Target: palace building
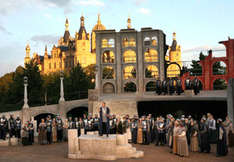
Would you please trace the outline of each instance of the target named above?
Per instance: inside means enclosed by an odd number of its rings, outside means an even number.
[[[69,30],[69,23],[68,19],[66,19],[65,26],[65,31],[63,37],[61,37],[58,41],[58,46],[54,45],[50,53],[47,50],[47,46],[45,46],[45,49],[44,56],[41,56],[36,53],[34,53],[32,59],[34,59],[38,64],[39,69],[43,74],[47,74],[63,70],[64,71],[69,70],[79,63],[83,68],[87,67],[88,65],[95,64],[96,62],[96,52],[95,54],[96,48],[96,37],[95,32],[98,30],[106,30],[105,26],[101,23],[100,14],[98,14],[98,18],[97,23],[92,30],[91,37],[90,39],[90,34],[86,32],[85,25],[85,20],[83,16],[81,16],[80,21],[80,28],[78,32],[76,32],[74,37],[71,36]],[[26,56],[24,60],[25,64],[30,62],[31,59],[30,54],[30,48],[29,43],[26,47]]]
[[[81,16],[80,21],[80,28],[78,32],[76,32],[74,37],[71,36],[69,30],[69,22],[66,18],[65,25],[65,31],[63,36],[58,41],[58,45],[53,45],[50,55],[46,45],[45,48],[44,56],[41,56],[36,53],[33,54],[32,58],[30,56],[30,47],[27,43],[26,50],[26,56],[24,60],[25,64],[30,62],[33,58],[38,64],[39,69],[43,74],[47,74],[60,71],[67,71],[69,70],[79,63],[83,69],[84,68],[92,64],[96,64],[96,34],[101,31],[107,32],[107,35],[112,35],[112,39],[102,39],[102,48],[109,49],[113,48],[116,49],[115,45],[117,45],[115,35],[121,35],[121,39],[118,44],[121,45],[121,50],[125,49],[129,49],[124,52],[123,62],[130,66],[124,66],[124,73],[121,75],[125,80],[133,78],[136,74],[137,70],[135,65],[138,61],[136,55],[137,46],[140,45],[137,37],[139,37],[139,33],[132,28],[130,18],[127,19],[127,30],[121,30],[120,33],[111,32],[101,23],[100,14],[98,14],[98,18],[97,23],[93,28],[91,34],[91,38],[89,32],[88,34],[85,28],[85,20],[83,16]],[[181,55],[181,50],[179,45],[177,45],[176,36],[173,32],[173,40],[172,44],[169,48],[169,56],[165,56],[165,52],[159,52],[159,47],[167,51],[167,45],[163,43],[166,41],[161,35],[165,35],[159,31],[161,30],[154,30],[147,28],[143,28],[141,34],[147,33],[151,35],[151,37],[145,37],[144,43],[149,43],[149,47],[145,48],[144,55],[145,66],[150,62],[156,63],[160,61],[164,63],[175,63],[169,65],[166,72],[159,67],[164,67],[164,65],[156,66],[152,64],[147,65],[147,70],[144,74],[149,77],[157,78],[167,72],[167,77],[177,77],[180,73],[180,68],[182,68]],[[102,62],[114,63],[116,60],[116,55],[113,50],[108,50],[110,51],[105,53],[106,57],[102,57]],[[115,77],[115,72],[113,64],[112,66],[106,66],[102,77],[110,78]],[[162,47],[159,45],[163,44],[165,45]],[[112,72],[111,76],[109,73]],[[147,45],[142,45],[145,47]]]

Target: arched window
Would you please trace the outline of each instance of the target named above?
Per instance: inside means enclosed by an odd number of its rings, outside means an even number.
[[[158,69],[155,65],[149,65],[145,70],[145,78],[158,78],[159,74]]]
[[[136,84],[132,82],[127,82],[124,86],[124,92],[136,92]]]
[[[152,42],[151,40],[152,44],[151,42],[152,46],[157,46],[158,41],[156,36],[154,36],[153,38],[152,36]]]
[[[108,50],[104,51],[104,52],[102,56],[102,62],[105,63],[114,63],[115,56],[114,55],[113,51],[109,50]]]
[[[151,81],[147,83],[145,89],[146,87],[146,91],[156,91],[156,82],[155,81]]]
[[[136,78],[136,70],[134,66],[126,66],[124,69],[123,74],[124,72],[124,79]]]
[[[145,62],[158,62],[158,53],[155,49],[151,49],[147,48],[144,54]]]
[[[136,46],[136,42],[134,38],[130,38],[129,41],[129,46],[134,47]]]
[[[150,38],[149,37],[145,37],[144,40],[144,45],[146,46],[150,45]]]
[[[106,48],[108,46],[108,42],[107,39],[102,39],[102,48]]]
[[[114,68],[110,66],[107,66],[103,67],[102,75],[102,79],[115,79],[115,77]]]
[[[222,90],[227,88],[227,84],[225,80],[223,79],[216,79],[213,83],[213,89],[216,90]]]
[[[111,83],[105,83],[103,86],[103,93],[106,94],[110,94],[115,93],[115,89],[113,84]]]
[[[128,38],[123,38],[122,41],[122,46],[124,47],[128,47]]]
[[[222,61],[217,61],[219,62],[215,62],[213,65],[213,75],[222,75],[226,74],[226,64]]]
[[[167,69],[167,77],[170,78],[175,77],[179,77],[180,75],[180,67],[176,64],[172,64],[168,66]]]
[[[110,48],[114,47],[115,43],[114,39],[109,39],[108,43],[108,47],[112,47]]]
[[[124,52],[123,57],[123,62],[126,63],[135,63],[136,61],[136,55],[135,51],[131,50],[128,50]]]

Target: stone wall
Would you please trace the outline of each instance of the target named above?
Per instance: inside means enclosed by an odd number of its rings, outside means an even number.
[[[134,100],[105,100],[106,105],[110,108],[111,114],[117,114],[117,116],[123,116],[127,114],[129,114],[131,116],[139,114],[137,112],[137,102]],[[99,113],[99,109],[101,105],[102,101],[94,101],[93,104],[93,115]]]

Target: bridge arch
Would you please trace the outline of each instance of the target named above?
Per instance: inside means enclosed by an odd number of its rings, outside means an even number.
[[[86,106],[78,106],[80,107],[75,107],[70,109],[70,110],[66,112],[66,117],[69,118],[67,117],[72,117],[74,119],[76,117],[81,118],[79,117],[83,117],[83,114],[86,114],[87,116],[88,112],[88,107]]]

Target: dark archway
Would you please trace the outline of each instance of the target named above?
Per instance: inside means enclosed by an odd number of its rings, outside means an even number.
[[[155,117],[161,115],[165,117],[167,113],[168,114],[171,114],[176,117],[178,117],[182,115],[186,115],[186,116],[190,115],[197,120],[200,120],[203,114],[210,113],[212,113],[216,119],[219,118],[225,118],[227,114],[227,102],[225,101],[189,101],[185,100],[187,101],[148,101],[138,102],[138,115],[140,116],[144,115],[151,114]]]
[[[51,117],[51,118],[55,118],[56,115],[51,113],[41,113],[43,114],[39,114],[34,117],[34,120],[38,121],[37,122],[37,129],[41,121],[41,119],[45,119],[45,121],[49,114]]]
[[[68,117],[66,118],[71,117],[74,119],[75,117],[79,117],[77,118],[82,117],[83,119],[83,114],[86,114],[87,116],[88,112],[88,108],[86,107],[76,107],[67,112],[66,116]]]

